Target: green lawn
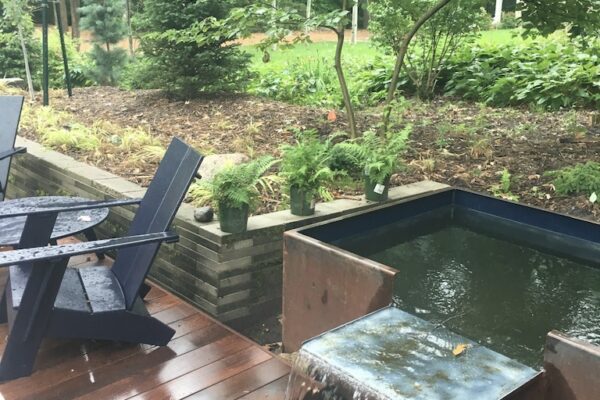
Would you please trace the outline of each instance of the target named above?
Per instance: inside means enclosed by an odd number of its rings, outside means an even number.
[[[252,63],[259,71],[265,68],[270,69],[282,67],[287,63],[294,63],[297,59],[308,60],[322,59],[329,60],[333,60],[335,49],[335,42],[320,42],[308,44],[299,44],[289,48],[282,48],[270,51],[270,63],[264,64],[262,60],[263,54],[254,46],[244,46],[245,50],[252,54],[253,58]],[[370,42],[360,42],[354,45],[347,43],[344,48],[344,60],[347,64],[355,61],[363,63],[373,59],[383,51]],[[483,44],[502,44],[514,41],[521,42],[525,39],[515,35],[516,30],[492,30],[483,32],[477,42]]]

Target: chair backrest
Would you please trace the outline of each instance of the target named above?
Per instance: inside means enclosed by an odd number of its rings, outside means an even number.
[[[202,161],[203,157],[192,148],[177,138],[174,138],[168,148],[142,200],[130,227],[128,235],[135,235],[167,231],[172,222]],[[118,251],[112,270],[121,285],[125,299],[127,309],[132,309],[139,291],[159,249],[160,244],[149,244],[141,246],[128,248]]]
[[[0,153],[5,151],[12,150],[14,146],[24,98],[23,96],[0,96]],[[0,160],[0,201],[4,201],[6,187],[7,185],[11,162],[12,157]]]

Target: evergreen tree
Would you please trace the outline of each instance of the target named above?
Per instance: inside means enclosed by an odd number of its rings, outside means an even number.
[[[140,48],[143,54],[135,80],[143,82],[140,86],[164,89],[170,94],[185,98],[194,97],[200,93],[239,90],[248,80],[249,74],[248,69],[249,55],[243,52],[231,41],[237,36],[237,27],[227,25],[227,17],[231,8],[239,4],[239,1],[205,0],[144,0],[143,11],[134,16],[134,30],[140,37]]]
[[[126,24],[124,20],[124,0],[86,0],[83,7],[79,9],[81,16],[80,25],[81,29],[90,31],[92,35],[93,47],[90,53],[90,56],[94,62],[94,67],[90,74],[98,83],[112,85],[116,84],[120,72],[126,61],[126,52],[124,49],[114,46],[125,37],[127,31]]]

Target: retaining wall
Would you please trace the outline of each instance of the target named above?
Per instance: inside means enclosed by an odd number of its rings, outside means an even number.
[[[248,224],[248,231],[240,234],[229,234],[221,232],[217,222],[199,223],[193,219],[193,207],[187,203],[182,205],[172,226],[180,234],[180,242],[163,246],[150,272],[150,279],[201,308],[222,321],[238,325],[266,315],[281,312],[282,274],[282,248],[283,232],[367,208],[375,204],[363,201],[342,199],[327,203],[317,204],[315,216],[298,217],[284,211],[251,217]],[[8,198],[42,195],[70,195],[99,199],[142,197],[145,190],[137,185],[103,170],[80,162],[57,152],[46,149],[37,143],[17,137],[17,146],[25,146],[29,150],[27,154],[14,157],[9,181]],[[135,206],[112,209],[107,221],[96,229],[99,238],[111,237],[124,234],[135,212]],[[429,181],[412,184],[391,189],[389,202],[444,188],[444,185]]]

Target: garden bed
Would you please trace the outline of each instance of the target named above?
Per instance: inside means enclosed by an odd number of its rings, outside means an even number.
[[[408,102],[397,110],[397,124],[412,123],[414,128],[406,160],[407,168],[393,178],[392,185],[398,185],[427,179],[484,192],[491,192],[530,204],[580,217],[600,220],[599,208],[588,200],[589,195],[562,197],[556,195],[550,177],[544,176],[546,172],[592,160],[600,153],[600,128],[589,126],[592,112],[584,111],[537,112],[512,108],[498,109],[441,98],[430,103]],[[207,153],[248,152],[278,156],[280,145],[293,141],[293,129],[314,128],[324,135],[346,128],[342,114],[334,121],[327,120],[328,110],[292,105],[244,95],[221,96],[188,101],[170,101],[154,91],[125,92],[114,88],[95,87],[75,90],[74,98],[69,99],[57,92],[52,99],[53,108],[72,114],[76,120],[86,125],[106,121],[123,128],[143,128],[165,145],[171,136],[178,136]],[[144,185],[153,174],[156,164],[145,162],[131,164],[126,155],[110,154],[111,148],[89,153],[62,149],[68,154]],[[359,112],[359,130],[368,129],[378,122],[377,110],[369,109]],[[281,208],[281,195],[277,192],[263,197],[262,213]],[[501,190],[501,180],[504,169],[510,174],[508,190]],[[356,195],[355,190],[335,190],[336,198]],[[36,133],[24,127],[20,134],[36,140]]]

